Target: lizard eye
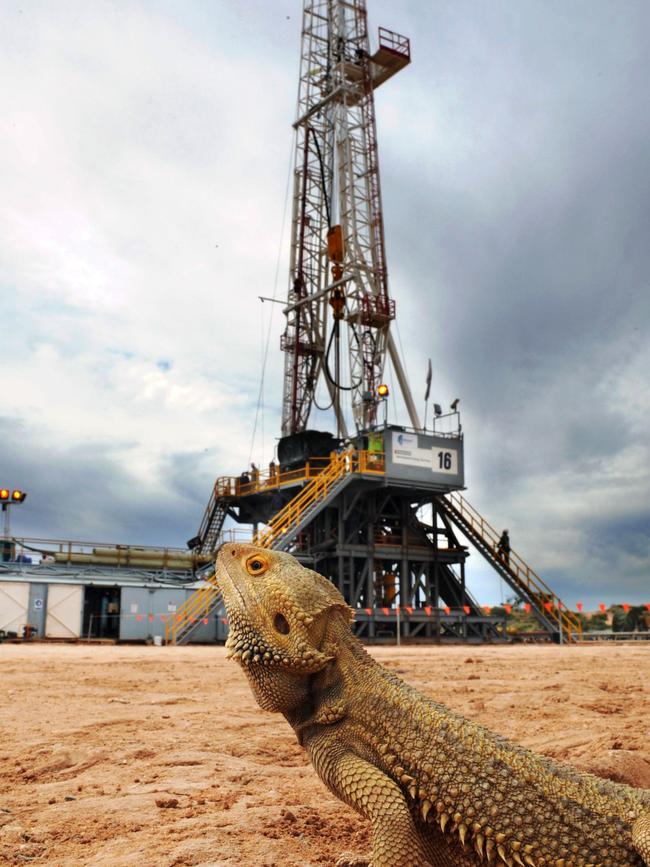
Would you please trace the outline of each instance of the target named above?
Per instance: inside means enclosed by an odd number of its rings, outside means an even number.
[[[286,635],[290,632],[290,626],[287,620],[284,615],[278,612],[275,616],[274,621],[274,627],[278,633]]]
[[[259,575],[264,573],[268,568],[268,561],[264,558],[258,555],[252,555],[246,562],[246,568],[249,574],[254,575]]]

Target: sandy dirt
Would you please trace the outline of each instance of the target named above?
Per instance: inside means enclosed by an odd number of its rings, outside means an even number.
[[[334,864],[341,853],[368,854],[369,836],[365,823],[327,792],[310,767],[284,719],[258,710],[238,666],[225,660],[223,647],[188,648],[55,646],[0,645],[0,864],[178,867],[182,865],[281,867]],[[583,769],[650,789],[650,645],[630,645],[560,648],[554,646],[378,648],[372,651],[380,661],[422,691],[478,722],[531,748]]]

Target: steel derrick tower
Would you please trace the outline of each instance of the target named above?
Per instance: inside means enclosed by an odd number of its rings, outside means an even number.
[[[292,224],[289,285],[281,347],[285,354],[281,437],[268,468],[253,464],[238,475],[217,477],[198,531],[187,546],[210,558],[221,544],[244,538],[263,548],[285,551],[332,581],[356,613],[355,632],[373,641],[396,636],[434,640],[503,640],[506,636],[505,615],[483,608],[466,587],[465,563],[469,553],[463,536],[530,608],[546,635],[579,636],[580,624],[528,563],[511,549],[505,556],[498,533],[465,499],[464,438],[456,399],[446,412],[434,403],[431,428],[420,422],[390,328],[396,312],[388,285],[373,91],[410,62],[410,40],[380,27],[378,49],[370,54],[365,0],[303,0],[300,73],[293,175]],[[168,641],[184,641],[219,603],[218,579],[212,576],[169,623]],[[406,405],[410,426],[378,419],[378,402],[388,398],[388,390],[379,388],[389,358]],[[309,428],[310,413],[323,384],[336,418],[337,434]],[[252,528],[225,527],[226,520]]]
[[[283,437],[306,429],[319,380],[324,380],[337,421],[339,435],[349,436],[341,394],[349,395],[355,431],[370,429],[377,421],[376,389],[383,377],[387,351],[391,358],[413,427],[421,427],[402,364],[389,329],[396,310],[388,286],[373,90],[410,62],[409,39],[380,28],[378,51],[370,53],[365,0],[304,0],[294,172],[291,256],[286,328],[280,344],[285,354],[282,424]],[[342,355],[347,354],[347,384],[342,384]]]

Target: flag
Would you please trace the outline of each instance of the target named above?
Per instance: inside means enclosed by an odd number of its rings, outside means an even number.
[[[425,403],[429,399],[432,377],[432,367],[431,360],[429,357],[428,362],[428,366],[426,380]]]

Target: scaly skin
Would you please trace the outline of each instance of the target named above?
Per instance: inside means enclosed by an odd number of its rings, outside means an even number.
[[[260,707],[284,714],[328,789],[372,822],[374,867],[467,867],[492,862],[533,867],[624,866],[650,864],[650,793],[583,774],[526,750],[465,719],[424,696],[376,663],[350,632],[351,610],[331,583],[287,554],[235,544],[222,546],[217,559],[217,576],[230,621],[229,654],[239,660]]]

